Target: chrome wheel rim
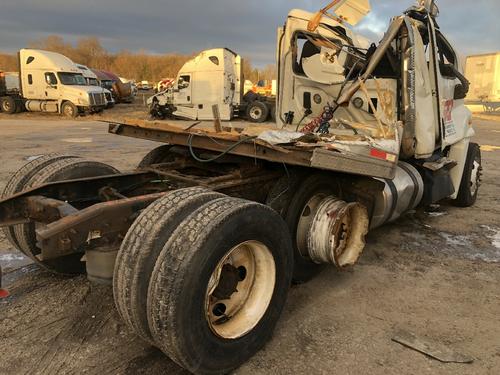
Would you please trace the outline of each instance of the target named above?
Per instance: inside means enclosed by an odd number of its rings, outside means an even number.
[[[267,311],[274,292],[276,281],[276,268],[274,258],[267,246],[257,241],[246,241],[232,248],[221,260],[213,272],[208,283],[205,299],[205,314],[209,327],[214,334],[224,339],[237,339],[245,335],[255,328]]]

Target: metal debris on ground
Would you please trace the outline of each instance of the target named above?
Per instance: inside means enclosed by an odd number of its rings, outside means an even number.
[[[9,297],[10,294],[9,293],[6,289],[2,289],[2,269],[0,265],[0,300]]]
[[[408,348],[426,355],[443,363],[457,363],[470,364],[475,360],[470,356],[459,353],[440,343],[434,342],[427,339],[422,339],[411,333],[406,331],[400,331],[392,337],[392,341],[396,342]]]

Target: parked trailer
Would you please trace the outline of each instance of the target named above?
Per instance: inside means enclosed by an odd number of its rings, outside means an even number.
[[[52,154],[35,159],[16,173],[8,183],[0,203],[0,222],[10,243],[51,272],[70,274],[86,271],[90,280],[112,283],[116,308],[128,327],[147,342],[157,346],[175,362],[194,373],[209,374],[226,373],[240,366],[269,340],[283,308],[291,281],[306,282],[328,264],[341,269],[355,265],[362,253],[368,230],[394,220],[413,208],[447,199],[464,208],[476,203],[482,171],[479,145],[469,142],[474,133],[464,101],[467,86],[454,51],[436,26],[437,7],[430,1],[395,18],[381,43],[365,51],[361,40],[341,22],[324,15],[295,10],[289,13],[285,27],[279,33],[279,86],[278,125],[219,126],[131,120],[109,124],[109,133],[165,143],[146,155],[135,171],[123,173],[110,166],[71,155]],[[366,0],[337,2],[336,15],[353,23],[366,13]]]
[[[472,105],[477,104],[483,105],[487,111],[494,111],[500,108],[500,52],[495,53],[469,56],[468,55],[466,63],[466,77],[471,81],[471,87],[467,99],[467,103]]]

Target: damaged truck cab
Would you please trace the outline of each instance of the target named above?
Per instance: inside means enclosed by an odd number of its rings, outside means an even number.
[[[328,116],[328,138],[353,137],[378,146],[388,152],[390,157],[409,163],[419,170],[425,185],[424,203],[429,204],[448,198],[457,199],[466,163],[470,140],[475,134],[472,126],[472,115],[464,103],[469,85],[462,72],[463,68],[458,55],[439,29],[436,20],[439,11],[434,2],[427,1],[409,9],[402,15],[394,18],[382,41],[376,46],[353,32],[352,28],[369,10],[369,1],[339,1],[334,9],[336,16],[325,16],[311,28],[313,14],[298,10],[291,11],[284,27],[278,32],[278,47],[279,89],[277,104],[278,112],[278,125],[309,131],[326,130],[321,128],[322,118]],[[349,147],[349,141],[342,144]],[[350,142],[353,148],[356,142]]]

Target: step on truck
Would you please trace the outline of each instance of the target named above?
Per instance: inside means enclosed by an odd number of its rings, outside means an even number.
[[[227,373],[241,365],[267,343],[283,309],[290,284],[306,282],[324,269],[353,267],[363,253],[367,231],[397,219],[416,207],[446,200],[465,208],[476,203],[482,172],[480,147],[470,141],[474,134],[470,112],[463,106],[468,84],[463,76],[457,54],[435,22],[439,10],[433,0],[420,3],[394,18],[382,41],[375,46],[356,34],[350,28],[370,10],[368,0],[337,1],[315,14],[296,9],[290,12],[278,38],[279,87],[277,104],[278,124],[217,126],[210,123],[179,124],[175,122],[131,120],[109,123],[110,134],[157,141],[163,144],[148,153],[134,171],[122,172],[108,165],[72,155],[49,154],[30,162],[10,178],[0,203],[0,222],[10,243],[42,267],[59,274],[86,273],[91,281],[112,283],[116,308],[128,327],[145,341],[159,348],[174,361],[192,373],[209,374]]]
[[[70,117],[76,117],[80,114],[101,112],[106,106],[107,102],[104,93],[101,88],[87,86],[86,81],[77,65],[68,58],[58,53],[33,49],[21,49],[18,54],[19,73],[19,89],[15,92],[3,92],[0,88],[0,107],[3,112],[13,114],[25,111],[32,112],[41,112],[58,113]]]
[[[212,120],[217,117],[224,121],[229,121],[237,118],[246,119],[252,122],[260,123],[270,120],[275,120],[276,107],[275,102],[275,97],[257,94],[251,91],[244,93],[245,83],[242,70],[243,59],[238,54],[226,48],[218,48],[204,51],[194,58],[185,63],[178,73],[175,83],[169,86],[165,90],[150,97],[147,102],[151,116],[156,119],[175,118],[198,120]],[[214,113],[213,106],[217,106],[217,114]]]

